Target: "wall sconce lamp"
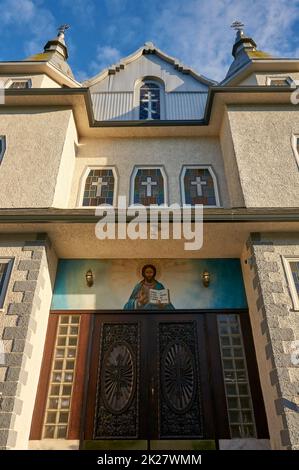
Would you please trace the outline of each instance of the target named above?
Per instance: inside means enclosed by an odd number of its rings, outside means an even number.
[[[94,283],[94,277],[93,272],[89,269],[86,273],[85,277],[86,279],[86,283],[88,287],[92,287]]]
[[[202,274],[202,282],[204,286],[204,287],[208,287],[210,283],[210,274],[206,269]]]

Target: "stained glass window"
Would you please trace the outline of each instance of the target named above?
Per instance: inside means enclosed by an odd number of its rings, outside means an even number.
[[[299,297],[299,261],[290,261],[289,263],[291,270],[294,283],[298,295]]]
[[[162,172],[160,168],[139,168],[136,173],[134,181],[134,196],[133,200],[134,204],[141,204],[146,206],[151,205],[160,205],[165,203],[164,184],[164,178]]]
[[[0,164],[1,164],[6,148],[6,141],[5,136],[0,136]]]
[[[140,111],[139,118],[142,120],[149,120],[160,119],[160,88],[158,84],[152,83],[146,83],[140,87]]]
[[[114,174],[112,169],[99,169],[91,169],[88,174],[85,184],[84,192],[83,197],[83,206],[97,206],[101,204],[106,204],[113,205],[114,198],[115,184],[115,179]]]
[[[200,204],[208,206],[218,206],[217,202],[215,190],[214,183],[210,170],[207,168],[186,167],[183,173],[183,179],[184,203],[190,205]]]
[[[230,314],[226,315],[217,315],[219,338],[220,342],[222,363],[229,422],[231,435],[232,438],[243,438],[256,437],[256,430],[250,389],[244,348],[240,322],[238,315]]]

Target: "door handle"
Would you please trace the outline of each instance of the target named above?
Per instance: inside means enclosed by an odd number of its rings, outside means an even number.
[[[150,382],[150,392],[152,397],[154,396],[155,390],[155,385],[154,387],[155,383],[154,378],[152,375]]]

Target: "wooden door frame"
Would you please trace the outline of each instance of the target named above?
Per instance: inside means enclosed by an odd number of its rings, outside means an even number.
[[[50,378],[50,372],[55,341],[55,334],[57,327],[54,322],[50,328],[50,317],[58,319],[58,315],[82,315],[89,322],[85,324],[86,331],[83,339],[78,341],[82,344],[84,352],[80,361],[80,369],[76,370],[77,391],[72,399],[72,408],[75,412],[75,416],[70,417],[72,425],[68,433],[68,439],[78,439],[83,440],[84,426],[86,411],[86,401],[89,372],[90,357],[92,352],[92,338],[94,338],[94,323],[98,315],[105,316],[119,315],[119,319],[127,315],[133,316],[144,315],[162,315],[168,317],[182,315],[181,319],[190,315],[205,315],[206,338],[208,353],[205,354],[210,373],[212,400],[214,404],[212,412],[215,431],[212,439],[230,439],[227,411],[222,373],[222,365],[220,357],[220,350],[217,323],[217,314],[237,314],[240,319],[242,331],[246,331],[246,335],[243,334],[243,338],[255,419],[258,438],[269,438],[267,421],[262,394],[248,309],[177,309],[173,311],[141,311],[120,309],[116,310],[75,310],[54,310],[50,312],[49,323],[44,351],[43,361],[32,422],[31,434],[30,439],[41,439],[41,435],[46,403],[47,392]],[[212,357],[210,353],[212,349],[217,350],[218,360]],[[221,414],[218,412],[221,407]]]

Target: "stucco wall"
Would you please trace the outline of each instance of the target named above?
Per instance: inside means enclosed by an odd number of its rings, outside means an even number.
[[[225,112],[220,131],[220,141],[227,184],[228,188],[230,203],[230,207],[244,207],[244,199],[241,185],[239,175],[238,165],[236,159],[234,145],[231,133],[230,125],[227,113]]]
[[[53,203],[57,180],[63,151],[68,151],[65,147],[65,141],[69,128],[72,111],[68,110],[31,108],[19,110],[1,110],[0,117],[0,135],[6,135],[6,151],[0,167],[0,208],[23,207],[50,207]]]
[[[226,208],[229,204],[229,200],[219,140],[212,138],[180,138],[144,139],[125,139],[81,140],[79,145],[71,193],[68,207],[75,207],[80,202],[78,198],[82,176],[88,165],[107,165],[116,166],[119,177],[119,195],[126,195],[129,202],[130,178],[135,165],[164,165],[165,170],[168,177],[169,203],[181,203],[180,186],[180,175],[183,165],[211,165],[217,177],[221,204]]]
[[[291,144],[292,134],[299,132],[299,120],[298,109],[295,105],[285,106],[232,106],[228,107],[228,114],[241,185],[246,207],[299,207],[299,171]]]
[[[299,449],[299,420],[298,416],[299,410],[298,386],[299,380],[299,367],[292,362],[293,341],[299,340],[299,331],[298,312],[294,311],[287,280],[284,269],[282,256],[299,256],[299,234],[265,234],[251,234],[242,256],[242,261],[243,274],[249,309],[263,394],[267,416],[272,449]]]
[[[68,126],[66,132],[65,140],[61,157],[60,163],[53,202],[53,207],[64,208],[68,207],[68,202],[70,194],[73,192],[73,188],[71,187],[75,164],[78,143],[78,139],[76,127],[73,115],[71,115],[69,121]]]

